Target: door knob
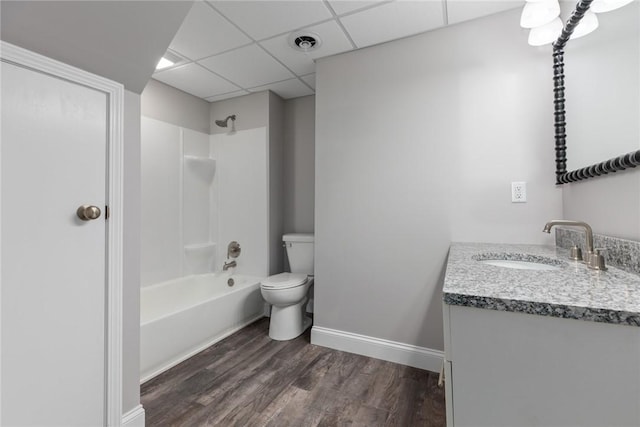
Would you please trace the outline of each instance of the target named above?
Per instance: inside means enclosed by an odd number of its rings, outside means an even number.
[[[85,221],[94,220],[100,217],[102,211],[97,206],[89,205],[81,205],[77,210],[77,215],[81,220]]]

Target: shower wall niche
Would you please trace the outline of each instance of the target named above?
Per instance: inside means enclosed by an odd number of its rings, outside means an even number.
[[[143,287],[190,275],[219,272],[226,258],[227,244],[233,240],[240,242],[243,254],[237,259],[237,273],[259,276],[268,276],[268,161],[266,128],[258,128],[227,134],[210,135],[142,116],[141,127],[142,214],[141,251],[141,283]]]

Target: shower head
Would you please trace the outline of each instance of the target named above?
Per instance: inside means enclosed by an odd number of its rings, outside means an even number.
[[[228,125],[228,120],[231,119],[234,123],[236,119],[236,115],[231,115],[229,116],[223,120],[215,120],[216,125],[220,127],[227,127]]]

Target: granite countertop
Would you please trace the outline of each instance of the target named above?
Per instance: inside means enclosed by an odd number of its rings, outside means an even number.
[[[468,243],[453,243],[450,248],[443,291],[445,304],[455,305],[556,317],[635,326],[640,326],[640,276],[612,267],[605,271],[590,270],[584,263],[570,260],[567,250],[551,246]],[[515,259],[525,259],[532,257],[540,262],[555,265],[560,269],[550,271],[522,270],[498,267],[478,262],[481,254],[494,254],[483,258],[500,258],[505,254],[516,254]]]

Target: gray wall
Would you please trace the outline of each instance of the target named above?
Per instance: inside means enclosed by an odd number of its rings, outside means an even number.
[[[208,134],[210,133],[210,126],[209,122],[210,110],[210,103],[202,99],[186,93],[156,80],[150,79],[142,93],[142,115],[161,121]]]
[[[285,100],[284,119],[284,151],[283,155],[284,169],[284,232],[314,232],[314,219],[315,193],[314,189],[315,167],[315,95]]]
[[[211,134],[222,133],[226,133],[229,129],[219,127],[214,124],[215,120],[224,120],[227,116],[235,114],[237,117],[235,125],[237,130],[245,130],[260,127],[267,127],[269,124],[269,91],[263,91],[235,98],[215,102],[211,104],[210,113],[210,118]]]
[[[0,4],[0,33],[3,40],[121,83],[129,90],[137,93],[141,92],[193,4],[193,0],[165,1],[21,1],[3,0]]]
[[[563,185],[563,215],[565,219],[583,220],[591,225],[595,233],[639,241],[640,237],[640,170],[630,170],[575,183]]]
[[[139,371],[140,347],[139,337],[140,329],[140,185],[140,95],[125,90],[124,115],[124,166],[123,191],[124,195],[123,254],[123,392],[123,413],[130,411],[140,403]]]
[[[552,77],[550,48],[533,48],[527,45],[527,32],[518,26],[520,10],[516,10],[358,51],[317,61],[315,213],[316,253],[315,325],[435,349],[443,349],[441,302],[441,290],[448,247],[451,241],[472,241],[553,244],[553,239],[540,231],[546,221],[562,214],[561,189],[555,188],[552,113]],[[510,198],[511,181],[527,181],[528,204],[512,204]]]

